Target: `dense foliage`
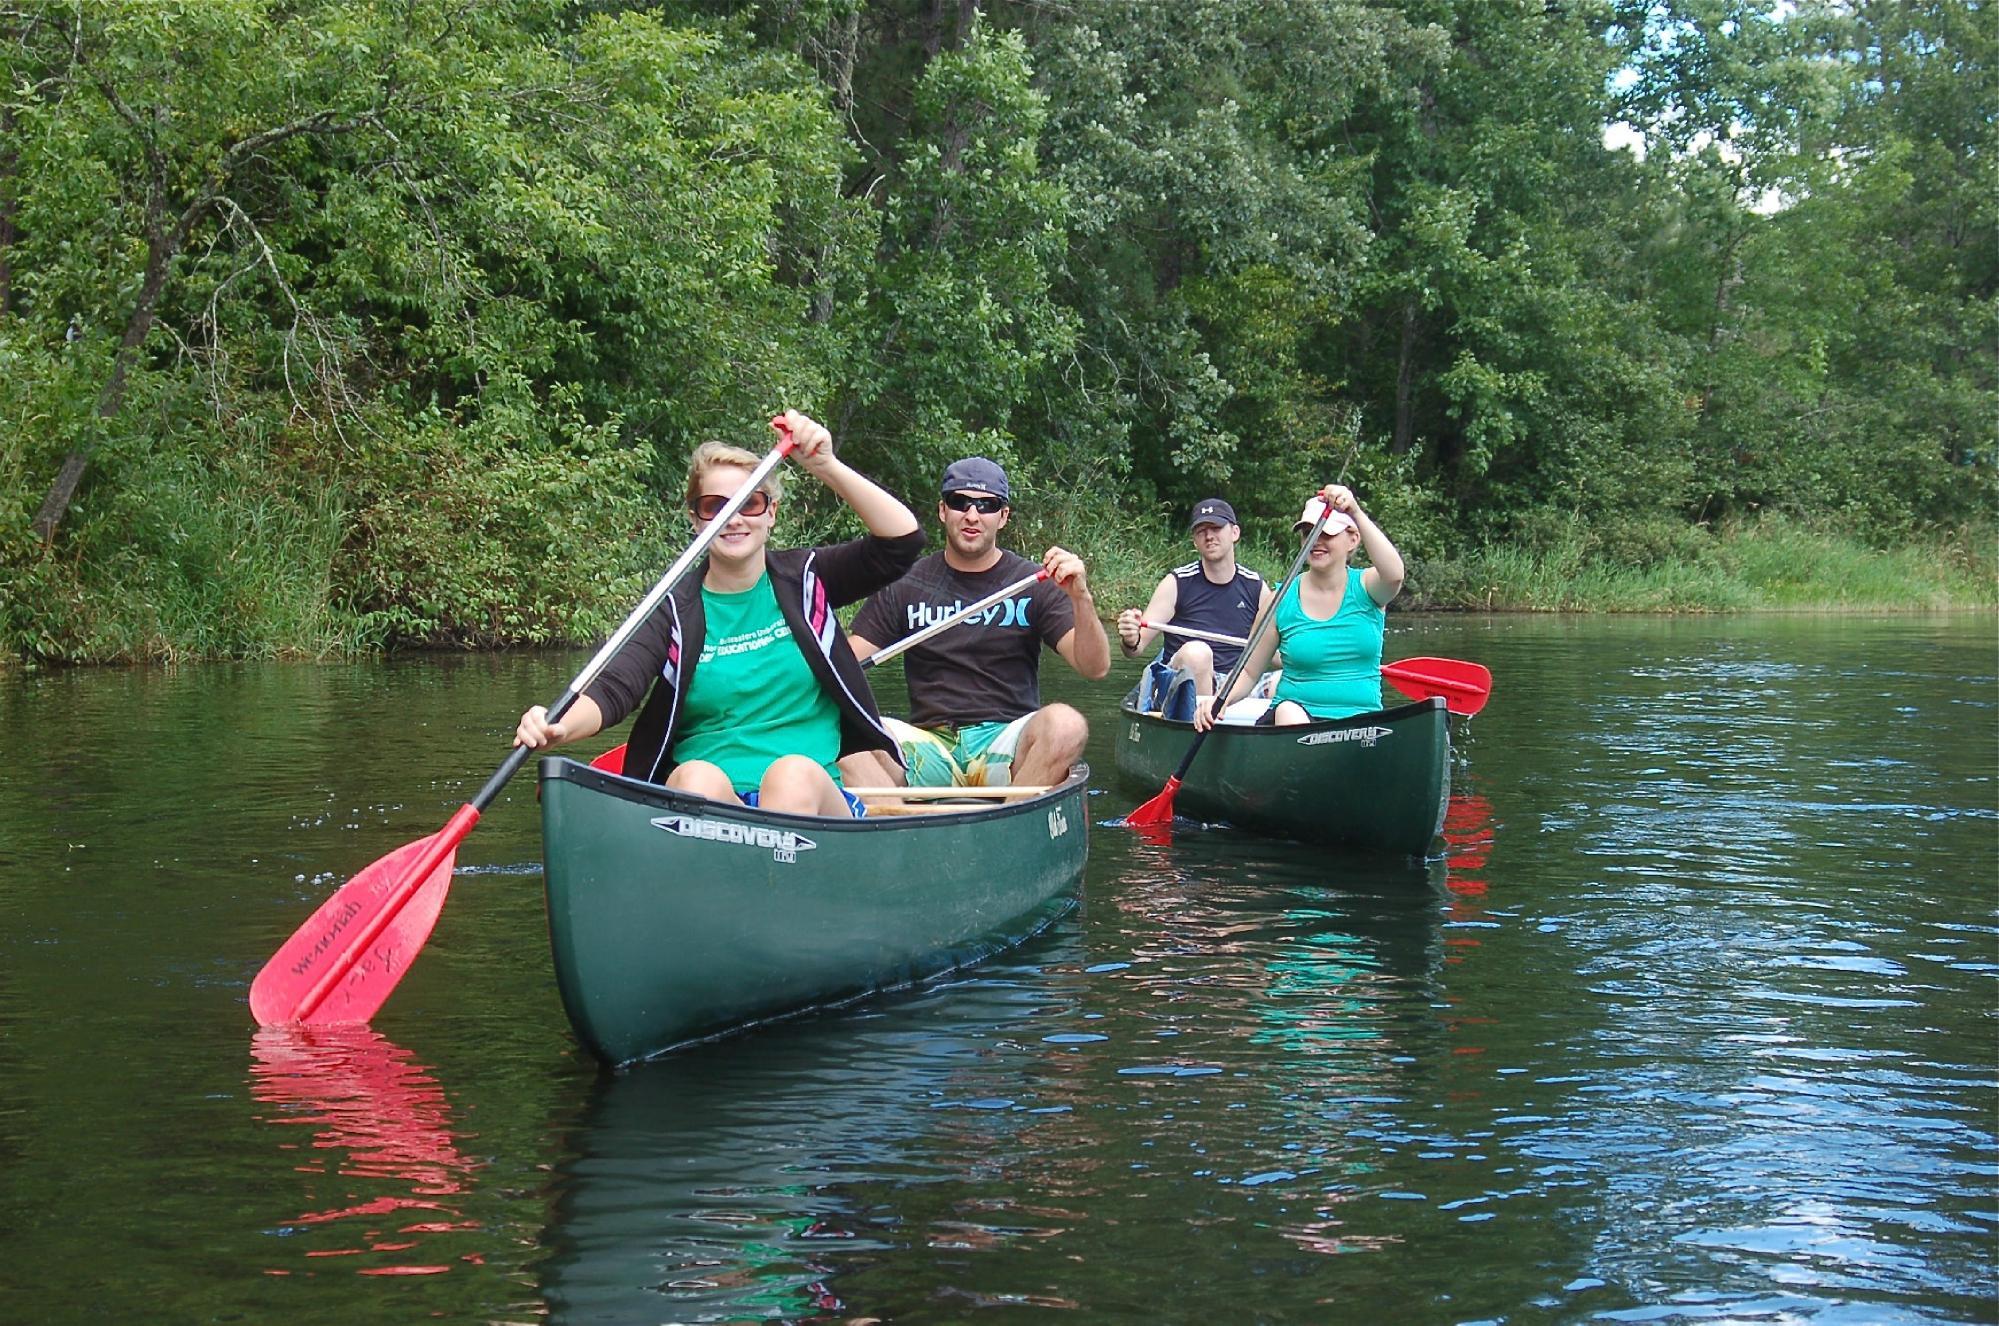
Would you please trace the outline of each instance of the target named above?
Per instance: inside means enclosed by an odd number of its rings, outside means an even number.
[[[1998,20],[1983,0],[1100,0],[1056,7],[1029,0],[409,0],[8,0],[0,5],[0,640],[33,657],[87,658],[324,652],[394,643],[492,644],[590,638],[617,618],[684,533],[673,498],[685,452],[708,436],[764,447],[763,418],[785,404],[819,412],[854,459],[925,509],[942,463],[976,449],[1016,467],[1025,528],[1100,550],[1165,538],[1172,512],[1217,489],[1275,540],[1307,487],[1345,473],[1424,570],[1478,549],[1641,569],[1713,558],[1713,530],[1772,513],[1887,547],[1912,538],[1984,544],[1994,510],[1999,318]],[[841,516],[806,491],[786,535],[826,534]]]

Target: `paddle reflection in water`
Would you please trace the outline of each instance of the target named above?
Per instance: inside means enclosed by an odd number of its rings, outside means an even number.
[[[305,1176],[309,1204],[326,1204],[291,1218],[277,1232],[303,1238],[305,1259],[360,1257],[341,1266],[362,1275],[430,1275],[449,1271],[454,1262],[481,1264],[482,1256],[463,1236],[481,1227],[461,1214],[477,1166],[458,1151],[444,1089],[409,1052],[365,1025],[306,1026],[296,1024],[257,1030],[252,1040],[251,1089],[254,1099],[275,1109],[262,1120],[295,1131],[281,1146],[302,1152],[295,1170]],[[279,1266],[268,1273],[287,1276],[299,1268]]]
[[[1474,931],[1496,925],[1486,912],[1488,885],[1485,870],[1496,836],[1492,820],[1492,807],[1485,797],[1468,793],[1454,793],[1448,800],[1442,837],[1446,845],[1444,857],[1448,870],[1446,883],[1449,899],[1446,926],[1454,932],[1445,937],[1448,964],[1463,961],[1467,951],[1481,944]]]

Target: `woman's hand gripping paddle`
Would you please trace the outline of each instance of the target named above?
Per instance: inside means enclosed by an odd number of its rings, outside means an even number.
[[[439,832],[401,847],[363,869],[338,890],[272,955],[252,983],[249,1006],[259,1024],[366,1022],[392,992],[430,934],[448,891],[458,846],[532,751],[517,746],[472,801],[459,807]],[[724,527],[795,445],[780,417],[771,421],[782,439],[660,579],[652,590],[548,709],[549,719],[558,720],[709,548]]]
[[[1216,690],[1217,697],[1227,697],[1254,650],[1256,644],[1274,620],[1277,605],[1300,572],[1333,510],[1330,502],[1322,504],[1321,515],[1305,537],[1284,581],[1272,601],[1272,607],[1256,623],[1235,663]],[[1147,828],[1170,824],[1174,816],[1173,803],[1185,775],[1213,729],[1209,728],[1196,734],[1178,766],[1159,794],[1134,809],[1125,819],[1125,825],[1136,828]]]

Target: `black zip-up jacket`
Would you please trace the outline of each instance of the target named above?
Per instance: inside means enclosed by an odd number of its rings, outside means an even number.
[[[834,612],[897,580],[918,560],[926,538],[920,529],[895,539],[872,536],[818,548],[769,550],[765,559],[776,602],[814,676],[839,707],[842,756],[864,749],[884,751],[901,764],[900,745],[885,731],[869,686]],[[584,691],[601,708],[605,729],[622,720],[651,688],[632,728],[624,765],[625,775],[663,784],[678,762],[671,757],[687,694],[706,637],[701,588],[709,562],[703,558]]]

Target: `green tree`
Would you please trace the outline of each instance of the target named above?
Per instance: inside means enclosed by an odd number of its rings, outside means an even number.
[[[285,618],[311,610],[333,639],[483,642],[586,636],[610,613],[669,533],[648,493],[677,486],[679,452],[700,435],[762,436],[759,413],[821,390],[831,352],[811,309],[831,270],[859,268],[871,246],[865,210],[839,196],[846,146],[808,69],[719,32],[672,30],[643,15],[579,15],[564,3],[398,7],[327,0],[308,5],[55,5],[15,19],[9,73],[19,158],[7,180],[9,316],[0,321],[0,359],[27,372],[19,397],[36,416],[4,468],[42,487],[65,449],[52,510],[82,511],[58,558],[30,550],[25,510],[10,505],[0,556],[21,573],[0,613],[37,651],[73,655],[275,648],[283,629],[257,626],[258,598],[311,597]],[[131,595],[141,565],[140,593],[169,610],[136,634],[93,634]],[[266,532],[324,530],[302,549]],[[193,623],[222,620],[236,633],[203,636]]]
[[[1022,38],[974,24],[961,50],[942,50],[930,60],[915,88],[911,122],[892,174],[885,180],[881,240],[874,278],[859,310],[838,420],[840,432],[883,457],[883,469],[908,493],[928,490],[944,462],[972,451],[1016,461],[1015,419],[1033,393],[1073,351],[1075,317],[1051,297],[1051,270],[1061,261],[1066,241],[1065,192],[1040,169],[1039,141],[1046,114],[1043,96],[1033,89]]]
[[[1123,0],[1048,17],[1036,6],[1009,6],[1036,41],[1038,69],[1051,98],[1050,165],[1073,199],[1072,241],[1058,293],[1082,318],[1082,347],[1072,371],[1077,399],[1111,447],[1127,438],[1139,491],[1181,509],[1208,492],[1227,488],[1243,509],[1275,514],[1293,501],[1303,475],[1333,468],[1345,375],[1312,357],[1312,344],[1344,298],[1367,241],[1357,190],[1362,168],[1334,133],[1361,85],[1378,80],[1400,21],[1373,5],[1212,0],[1170,6]]]
[[[1690,344],[1701,514],[1716,516],[1766,509],[1861,516],[1868,535],[1888,542],[1924,520],[1962,520],[1993,497],[1989,421],[1994,417],[1995,169],[1993,26],[1979,6],[1962,3],[1830,5],[1708,0],[1638,8],[1627,15],[1632,79],[1623,111],[1644,128],[1671,198],[1674,224],[1652,255],[1661,273],[1659,315]]]

